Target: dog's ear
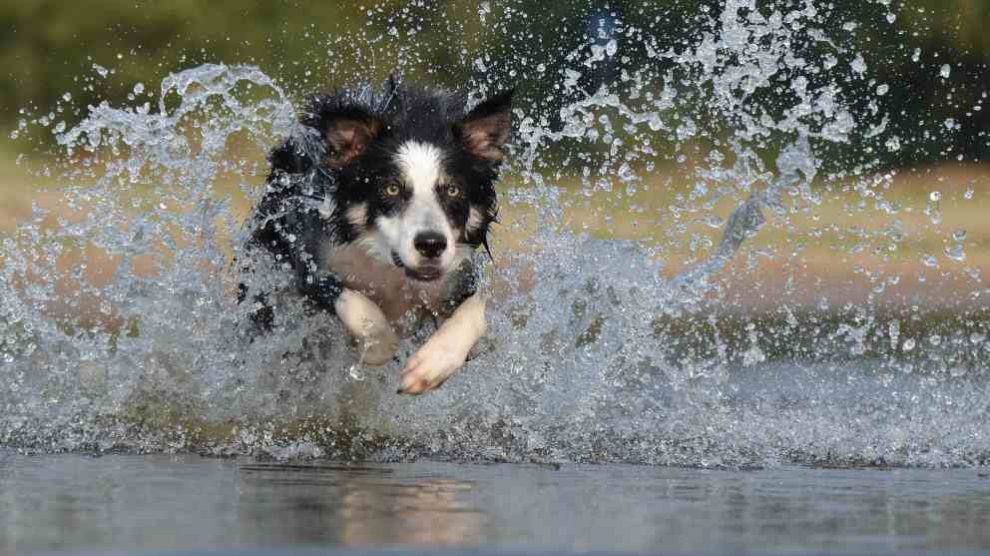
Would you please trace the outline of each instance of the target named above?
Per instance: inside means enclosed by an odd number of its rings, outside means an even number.
[[[454,127],[465,149],[475,156],[494,162],[502,161],[505,154],[503,149],[511,133],[511,103],[514,89],[510,89],[484,101],[477,106],[462,120]]]
[[[384,122],[366,111],[354,109],[332,114],[323,114],[323,132],[328,148],[328,165],[332,168],[343,168],[359,157],[382,131],[385,127]]]

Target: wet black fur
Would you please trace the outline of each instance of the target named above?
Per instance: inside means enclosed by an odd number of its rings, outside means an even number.
[[[325,241],[342,246],[356,240],[363,230],[347,219],[347,209],[362,202],[368,207],[366,225],[372,223],[377,215],[397,210],[401,199],[390,198],[381,192],[395,176],[394,152],[405,141],[414,140],[435,145],[444,152],[447,171],[463,193],[458,199],[442,198],[442,204],[452,223],[464,231],[471,205],[481,209],[483,219],[477,231],[463,234],[462,242],[488,249],[487,234],[498,213],[494,185],[501,163],[474,155],[463,146],[463,124],[466,117],[483,117],[500,110],[508,110],[512,91],[493,97],[467,114],[465,110],[466,99],[463,95],[408,86],[391,79],[376,92],[369,87],[312,97],[301,117],[299,130],[269,154],[271,169],[265,193],[249,223],[252,228],[247,252],[262,248],[271,254],[280,266],[294,274],[296,287],[316,309],[331,311],[342,288],[338,279],[326,270],[319,258]],[[342,119],[363,122],[380,130],[365,151],[350,163],[338,168],[330,162],[336,154],[325,138],[328,129]],[[459,280],[449,301],[454,308],[475,292],[477,278],[473,264],[447,279]],[[251,292],[241,285],[240,300],[250,297],[261,304],[253,317],[259,328],[269,330],[273,325],[273,313],[264,292]]]

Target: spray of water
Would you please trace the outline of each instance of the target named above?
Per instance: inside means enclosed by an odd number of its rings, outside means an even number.
[[[849,91],[870,81],[866,60],[820,27],[813,2],[764,13],[750,0],[726,0],[720,12],[700,16],[695,40],[666,47],[647,30],[615,23],[589,44],[569,54],[559,76],[563,92],[520,108],[513,160],[501,192],[506,212],[528,236],[525,249],[507,239],[487,277],[493,292],[488,351],[436,393],[417,400],[393,395],[398,368],[368,369],[356,363],[338,323],[325,315],[308,316],[290,295],[278,303],[284,327],[259,341],[246,334],[249,307],[236,304],[236,254],[246,232],[231,204],[258,196],[266,169],[230,156],[232,144],[262,153],[280,137],[301,133],[289,95],[273,79],[251,66],[202,65],[173,74],[161,83],[156,108],[96,106],[77,127],[56,129],[65,184],[59,209],[39,209],[0,248],[0,445],[40,451],[91,450],[178,451],[287,457],[436,458],[463,460],[624,462],[708,466],[786,463],[963,465],[982,462],[987,453],[986,326],[965,308],[934,333],[912,312],[889,316],[875,302],[899,277],[862,268],[872,287],[866,303],[835,309],[826,302],[803,313],[783,299],[760,318],[743,315],[727,301],[719,275],[735,259],[771,256],[800,267],[801,249],[791,244],[769,253],[740,249],[769,223],[788,233],[832,191],[819,185],[823,153],[841,144],[896,146],[884,130],[887,117],[876,103],[850,98]],[[695,189],[643,221],[642,241],[591,238],[568,223],[594,197],[629,198],[628,215],[648,212],[636,202],[656,170],[658,137],[674,145],[673,163],[688,169],[689,144],[706,146],[687,174]],[[862,213],[897,211],[883,196],[890,175],[869,173],[877,162],[866,154],[832,177],[860,194]],[[625,48],[646,49],[648,63],[588,92],[581,77],[622,56]],[[691,241],[694,262],[675,274],[667,272],[671,243]],[[859,237],[893,246],[905,238],[900,225]],[[964,231],[946,243],[946,258],[964,260]],[[719,233],[715,237],[688,232],[688,217]],[[557,97],[568,100],[551,124],[545,110]],[[714,215],[718,202],[735,204],[725,220]],[[221,186],[228,175],[239,175],[240,192]],[[251,278],[286,285],[277,272]],[[938,219],[938,198],[925,211]]]

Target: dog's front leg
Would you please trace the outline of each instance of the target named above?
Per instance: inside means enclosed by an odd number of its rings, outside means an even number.
[[[361,363],[375,366],[384,365],[394,357],[399,345],[399,339],[379,306],[359,292],[345,288],[341,291],[334,304],[335,311],[347,329],[357,341]]]
[[[470,351],[486,331],[485,314],[485,303],[481,295],[476,293],[465,300],[449,318],[436,331],[428,340],[407,362],[402,372],[399,393],[415,395],[425,393],[438,387],[457,371],[465,362]]]

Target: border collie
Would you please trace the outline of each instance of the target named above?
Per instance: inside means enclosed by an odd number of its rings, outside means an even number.
[[[296,132],[270,154],[271,170],[264,195],[254,213],[248,251],[260,248],[272,254],[278,266],[294,273],[295,287],[312,308],[335,313],[356,342],[361,363],[380,366],[395,358],[400,337],[411,335],[424,320],[434,316],[444,319],[433,334],[404,365],[398,393],[422,394],[438,387],[461,367],[485,331],[485,301],[478,289],[478,270],[474,260],[480,245],[488,252],[487,234],[497,215],[495,184],[511,130],[511,90],[494,96],[465,112],[466,96],[405,85],[391,77],[379,90],[344,91],[312,97]],[[253,292],[255,324],[270,331],[274,319],[269,292]],[[250,293],[241,285],[241,301]]]

